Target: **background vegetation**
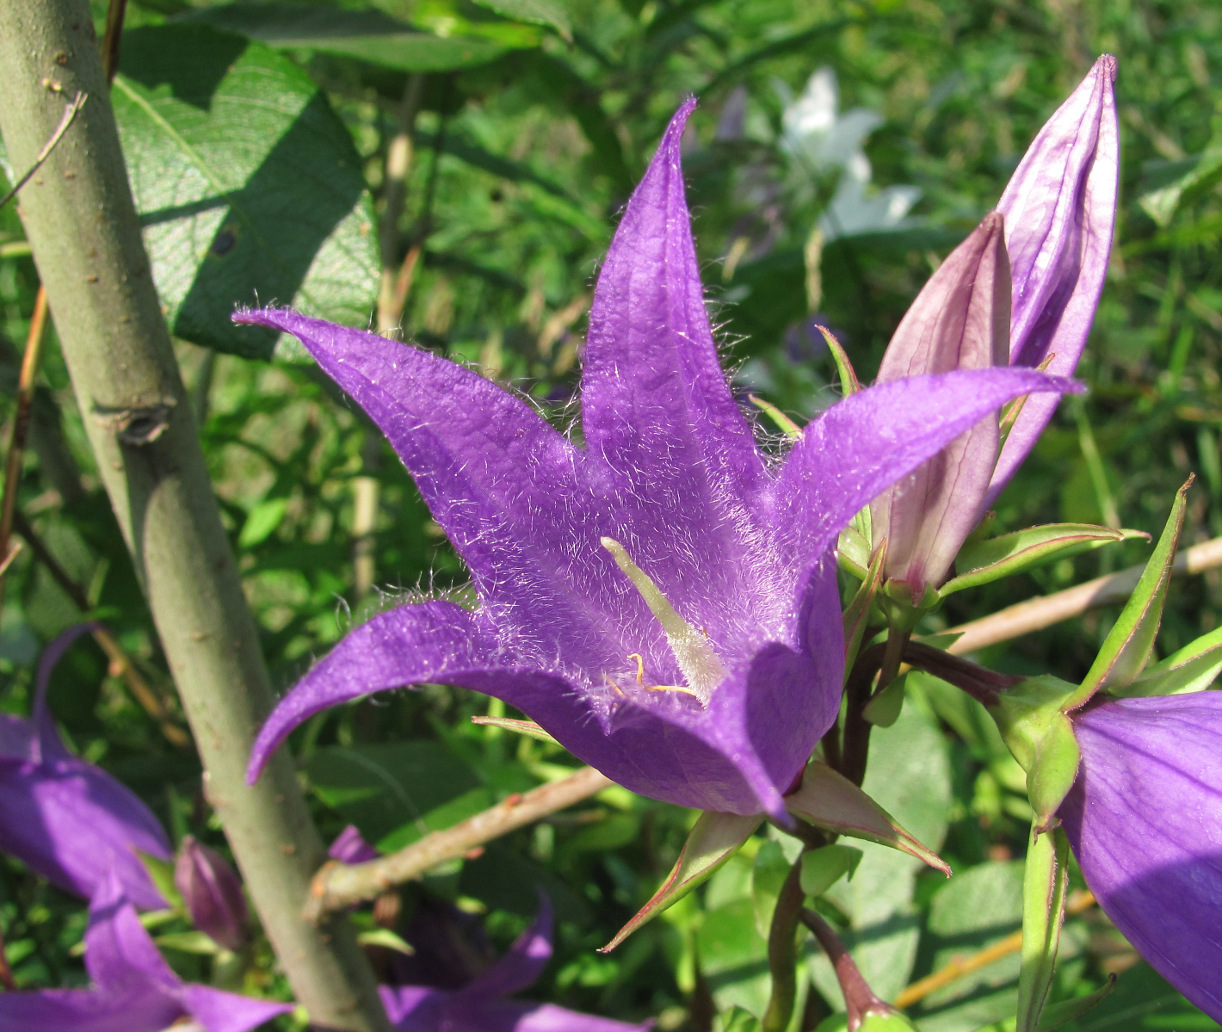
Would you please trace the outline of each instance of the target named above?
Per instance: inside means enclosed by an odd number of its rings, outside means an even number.
[[[288,344],[228,324],[234,305],[276,301],[354,325],[401,324],[403,336],[527,392],[562,426],[570,423],[590,289],[617,215],[678,103],[699,96],[684,158],[706,284],[735,379],[803,422],[836,398],[834,367],[810,328],[815,319],[834,328],[863,379],[871,378],[893,327],[931,270],[993,204],[1030,138],[1103,51],[1118,56],[1122,203],[1108,284],[1080,374],[1091,394],[1065,406],[997,508],[1001,527],[1074,519],[1158,532],[1177,486],[1195,471],[1185,542],[1222,535],[1222,267],[1216,246],[1222,233],[1222,10],[1204,0],[1018,3],[785,0],[378,0],[374,3],[232,4],[131,0],[113,96],[151,257],[225,518],[278,687],[287,687],[352,624],[416,591],[463,591],[464,573],[390,450]],[[489,937],[503,946],[531,917],[542,886],[559,911],[558,957],[532,995],[628,1020],[657,1015],[660,1029],[702,1029],[734,1002],[756,1007],[766,988],[761,921],[783,863],[780,844],[758,837],[707,886],[606,957],[594,953],[648,896],[672,863],[692,815],[614,790],[435,873],[403,893],[406,914],[428,893],[485,914]],[[139,791],[172,832],[224,845],[200,792],[198,759],[184,740],[172,682],[94,467],[53,337],[43,363],[17,505],[25,548],[8,573],[0,626],[1,708],[27,713],[38,651],[58,632],[89,615],[108,624],[156,700],[139,700],[99,648],[75,648],[54,675],[51,706],[77,749]],[[951,882],[873,850],[840,897],[860,961],[884,996],[1017,928],[1021,877],[1020,855],[1029,815],[1020,775],[992,730],[932,680],[916,686],[900,723],[879,737],[866,787],[956,867]],[[395,848],[556,774],[571,758],[538,742],[468,723],[488,699],[428,688],[318,716],[292,742],[324,832],[353,823],[383,849]],[[1093,911],[1074,923],[1060,990],[1071,995],[1122,969],[1120,989],[1078,1028],[1209,1028]],[[83,906],[0,857],[0,926],[18,985],[79,983]],[[12,204],[0,211],[0,416],[7,426],[38,280]],[[1144,559],[1146,545],[1133,542],[956,597],[937,618],[946,626]],[[1011,956],[919,1002],[922,1029],[968,1032],[1012,1015],[1016,961]],[[983,657],[998,668],[1081,678],[1110,620],[1101,612]],[[1216,573],[1173,588],[1159,650],[1166,653],[1217,625],[1221,595]],[[818,68],[834,72],[841,116],[829,137],[798,133],[794,103]],[[902,220],[834,206],[859,143],[871,170],[862,196],[913,200]],[[839,1000],[826,971],[812,960],[818,990],[808,1002],[807,1028]],[[264,955],[247,975],[266,992],[285,991]],[[410,140],[398,196],[394,137]],[[202,975],[198,955],[170,953],[185,974]]]

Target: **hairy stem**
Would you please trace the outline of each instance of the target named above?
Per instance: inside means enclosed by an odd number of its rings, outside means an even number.
[[[0,4],[0,125],[13,167],[29,166],[62,115],[64,97],[83,91],[90,98],[47,161],[20,194],[20,210],[50,304],[97,465],[133,558],[203,761],[206,793],[220,817],[261,917],[295,993],[316,1024],[345,1032],[385,1032],[389,1026],[369,967],[342,915],[323,929],[300,917],[311,875],[325,854],[286,756],[280,755],[253,790],[244,784],[244,767],[255,730],[273,703],[255,628],[225,537],[194,424],[153,285],[127,178],[89,6],[84,0],[42,0],[38,3]]]

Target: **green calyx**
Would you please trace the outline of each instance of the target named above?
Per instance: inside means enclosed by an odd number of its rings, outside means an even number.
[[[1051,676],[1042,676],[1027,680],[1002,693],[990,711],[1011,753],[1028,774],[1028,795],[1035,813],[1035,828],[1037,835],[1057,825],[1056,812],[1072,786],[1078,769],[1080,753],[1073,731],[1072,720],[1063,709],[1078,687]]]

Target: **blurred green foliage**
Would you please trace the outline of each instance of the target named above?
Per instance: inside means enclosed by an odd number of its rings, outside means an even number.
[[[870,379],[893,328],[932,268],[993,204],[1031,136],[1104,50],[1118,55],[1122,205],[1110,275],[1080,376],[1091,388],[1085,401],[1066,405],[997,509],[1000,530],[1059,521],[1107,522],[1157,533],[1177,487],[1194,471],[1185,542],[1222,534],[1222,264],[1217,257],[1222,228],[1222,9],[1207,0],[1045,0],[1039,3],[770,0],[395,0],[217,5],[183,0],[132,0],[115,99],[153,261],[223,509],[276,678],[285,688],[354,623],[417,592],[463,592],[464,572],[390,451],[322,379],[249,329],[227,326],[234,305],[277,302],[357,325],[391,319],[405,338],[467,363],[531,396],[561,425],[571,424],[589,291],[618,213],[676,105],[693,92],[701,101],[685,142],[685,167],[710,302],[737,382],[803,422],[837,397],[835,369],[810,320],[832,326],[864,380]],[[541,885],[559,910],[558,957],[532,995],[626,1019],[659,1016],[659,1029],[723,1028],[736,1004],[757,1011],[766,985],[752,890],[766,893],[777,843],[756,838],[703,889],[703,908],[685,899],[607,958],[593,953],[651,894],[676,857],[691,815],[617,791],[502,840],[405,890],[405,905],[430,892],[488,914],[490,934],[505,942],[529,920]],[[825,904],[884,996],[1016,928],[1018,865],[987,862],[1021,857],[1029,812],[1020,773],[988,720],[945,684],[913,674],[903,718],[879,738],[866,788],[962,872],[950,882],[878,847]],[[564,770],[565,756],[549,745],[469,723],[488,700],[429,687],[318,716],[293,741],[325,830],[353,822],[384,847],[398,846]],[[25,712],[38,649],[86,612],[107,622],[177,721],[173,687],[91,461],[62,361],[53,346],[44,362],[18,504],[27,546],[9,573],[0,639],[4,711]],[[51,703],[77,748],[141,792],[177,837],[189,831],[215,841],[192,752],[172,746],[100,655],[81,646],[57,670]],[[1074,1028],[1197,1028],[1208,1024],[1142,965],[1096,912],[1074,925],[1057,987],[1060,999],[1088,991],[1116,969],[1121,988]],[[78,983],[82,907],[0,858],[0,923],[19,984]],[[5,440],[37,279],[12,205],[0,211],[0,370]],[[930,630],[1142,560],[1147,546],[1133,541],[953,596]],[[936,1032],[1002,1027],[1016,989],[1013,957],[922,1000],[916,1014]],[[999,669],[1082,678],[1115,613],[1089,615],[982,657]],[[1217,625],[1221,595],[1217,573],[1174,584],[1159,647],[1164,655]],[[837,84],[843,153],[805,151],[792,130],[795,100],[824,66]],[[860,200],[900,187],[914,203],[902,216],[853,227],[832,219],[855,153],[868,160]],[[803,1029],[841,1004],[825,964],[814,958]],[[403,160],[402,212],[387,222],[387,155]],[[355,591],[357,562],[373,563],[372,589]],[[379,306],[379,270],[403,303]]]

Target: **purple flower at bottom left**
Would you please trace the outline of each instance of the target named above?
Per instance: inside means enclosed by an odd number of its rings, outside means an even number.
[[[44,651],[38,672],[31,720],[0,714],[0,852],[11,854],[58,887],[87,899],[94,898],[108,875],[113,872],[127,900],[138,909],[159,909],[167,905],[140,860],[140,852],[167,861],[172,855],[164,830],[149,809],[134,793],[102,769],[73,755],[63,743],[47,705],[47,690],[51,672],[70,644],[97,625],[81,624],[63,633]]]
[[[184,1018],[202,1032],[247,1032],[292,1008],[287,1004],[253,999],[197,984],[184,983],[169,967],[138,918],[136,911],[113,875],[105,879],[91,903],[89,927],[85,935],[85,966],[94,983],[93,989],[54,989],[0,994],[0,1029],[36,1029],[40,1032],[160,1032]]]

